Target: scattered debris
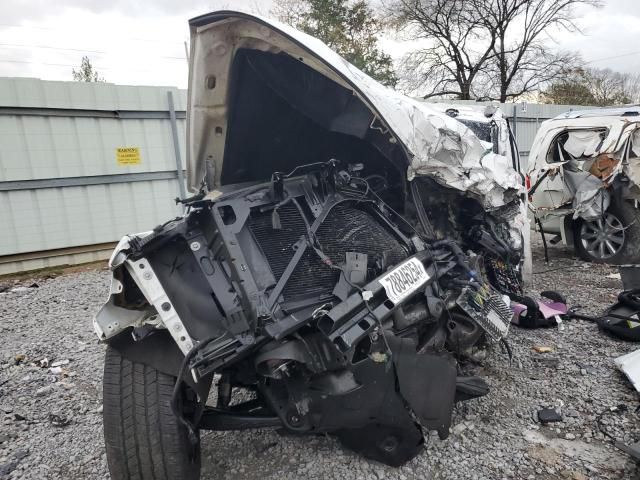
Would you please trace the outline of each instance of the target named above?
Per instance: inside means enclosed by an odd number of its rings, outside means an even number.
[[[625,374],[636,390],[640,392],[640,348],[630,353],[621,356],[614,359],[615,366]]]
[[[48,417],[51,424],[52,425],[56,427],[64,427],[70,424],[71,423],[71,419],[63,416],[51,413],[50,412]]]
[[[15,421],[27,421],[28,419],[24,416],[18,413],[14,413],[13,417]]]
[[[619,273],[612,273],[608,275],[604,278],[613,279],[621,279],[621,274]]]
[[[37,390],[36,389],[35,395],[38,396],[43,396],[47,395],[53,391],[54,387],[52,385],[48,385],[43,387],[42,387]]]
[[[0,478],[4,478],[9,476],[13,470],[15,470],[19,463],[24,458],[29,454],[27,451],[20,450],[14,453],[14,459],[8,463],[0,465]]]
[[[40,359],[38,363],[41,368],[45,368],[49,367],[50,362],[48,358],[44,357],[46,358]]]
[[[624,291],[639,289],[640,287],[640,264],[627,264],[625,265],[620,265],[618,269],[620,273]]]
[[[14,358],[14,364],[17,365],[18,365],[23,362],[26,358],[27,357],[23,354],[16,354]]]
[[[521,327],[528,328],[540,328],[558,326],[559,329],[563,329],[563,322],[568,312],[567,302],[564,296],[558,292],[554,291],[544,291],[540,293],[542,299],[538,300],[528,296],[521,297],[516,301],[511,301],[511,307],[514,313],[512,323]]]
[[[538,353],[548,353],[553,352],[553,349],[550,347],[546,346],[534,345],[532,349]]]
[[[626,443],[617,440],[614,444],[617,448],[626,453],[636,460],[636,461],[640,462],[640,441],[634,443],[630,445],[624,444]]]
[[[60,367],[64,365],[66,365],[70,363],[70,361],[69,359],[65,359],[63,360],[58,360],[52,363],[51,362],[51,367]]]
[[[20,293],[30,291],[30,289],[29,287],[21,286],[16,286],[18,287],[14,287],[9,290],[10,293]]]
[[[544,408],[537,411],[538,418],[541,423],[548,423],[559,422],[563,421],[563,417],[556,409],[550,408]]]
[[[545,356],[543,357],[537,357],[532,360],[538,364],[539,364],[549,368],[558,368],[560,364],[560,359],[556,357],[551,357]]]

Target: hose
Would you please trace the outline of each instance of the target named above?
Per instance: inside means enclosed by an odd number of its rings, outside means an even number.
[[[467,257],[466,256],[458,244],[453,240],[440,240],[431,244],[431,247],[434,248],[446,247],[452,253],[455,258],[457,265],[461,267],[472,279],[476,279],[477,273],[471,269],[466,262]]]
[[[434,229],[427,215],[416,180],[410,182],[410,189],[413,202],[416,209],[417,215],[420,222],[424,230],[426,236],[433,239],[436,238]]]
[[[194,447],[199,443],[195,425],[185,417],[180,406],[180,399],[181,389],[185,376],[189,370],[190,363],[194,356],[210,343],[219,338],[218,336],[213,336],[204,340],[190,350],[185,356],[182,362],[174,387],[170,404],[173,413],[181,424],[185,426],[188,432],[188,437],[192,446]],[[205,399],[201,408],[203,408]]]

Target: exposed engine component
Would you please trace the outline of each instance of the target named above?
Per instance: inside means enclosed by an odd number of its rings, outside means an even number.
[[[138,298],[129,290],[126,297],[117,295],[117,303],[125,307],[150,296],[152,278],[157,278],[167,294],[156,308],[167,324],[172,318],[174,327],[168,333],[195,347],[184,349],[185,356],[178,382],[191,382],[189,371],[199,380],[221,372],[218,406],[213,411],[200,404],[200,414],[190,419],[175,410],[192,431],[209,426],[219,429],[277,424],[293,432],[328,432],[336,434],[345,445],[387,464],[400,465],[412,457],[423,443],[420,425],[447,437],[454,400],[486,393],[482,380],[463,380],[459,391],[455,355],[463,355],[479,344],[500,341],[507,333],[511,313],[501,294],[486,281],[457,241],[427,239],[393,211],[356,169],[339,170],[339,162],[331,161],[299,176],[276,174],[270,183],[250,186],[218,197],[215,201],[199,198],[190,203],[188,215],[156,228],[150,235],[131,238],[121,281],[138,286]],[[228,404],[233,388],[247,388],[254,392],[260,415],[240,414]],[[487,239],[477,244],[499,256],[507,244],[477,227]]]

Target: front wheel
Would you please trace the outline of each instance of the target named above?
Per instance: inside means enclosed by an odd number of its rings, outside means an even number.
[[[577,254],[583,259],[597,263],[622,264],[640,262],[640,213],[633,203],[623,200],[621,204],[612,203],[607,211],[600,217],[594,220],[577,219],[574,223],[575,246]]]
[[[176,379],[144,364],[130,361],[113,348],[108,346],[105,359],[103,386],[103,413],[104,431],[107,459],[111,478],[115,480],[139,479],[144,480],[197,480],[200,476],[200,455],[199,446],[192,446],[186,429],[178,420],[171,410],[171,400]]]

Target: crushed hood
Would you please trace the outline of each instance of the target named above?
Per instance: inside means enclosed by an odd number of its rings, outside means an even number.
[[[318,39],[273,20],[234,11],[218,11],[190,20],[191,36],[187,136],[188,140],[187,163],[189,188],[198,190],[204,178],[210,190],[233,180],[249,178],[248,169],[255,176],[268,176],[267,172],[278,171],[278,155],[265,156],[244,167],[233,162],[240,162],[237,152],[245,150],[254,143],[279,144],[283,155],[290,155],[291,145],[304,146],[300,138],[287,138],[289,128],[282,128],[274,140],[274,133],[261,139],[260,134],[279,118],[266,116],[258,92],[252,101],[250,91],[245,94],[239,75],[243,68],[249,69],[274,91],[327,132],[356,137],[371,144],[410,180],[417,176],[426,175],[445,185],[477,196],[487,209],[507,204],[521,189],[521,179],[506,156],[495,153],[466,126],[426,103],[408,97],[377,82],[346,61]],[[242,104],[245,119],[241,126],[234,121]],[[304,149],[296,148],[300,164],[307,163]],[[265,115],[260,124],[252,125],[250,119]],[[311,72],[323,81],[312,81],[306,71]],[[243,174],[225,175],[234,168]],[[253,115],[248,114],[252,104],[256,106]],[[260,147],[253,144],[253,152],[261,152]]]

